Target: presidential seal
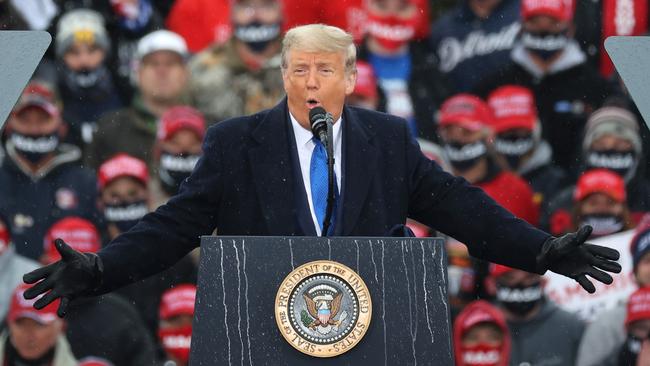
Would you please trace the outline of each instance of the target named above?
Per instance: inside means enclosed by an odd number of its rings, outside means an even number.
[[[306,354],[317,357],[333,357],[346,352],[355,347],[365,334],[370,324],[372,309],[371,298],[367,287],[359,275],[347,266],[331,261],[321,260],[307,263],[295,269],[283,281],[276,295],[275,308],[275,317],[281,334],[291,346]]]

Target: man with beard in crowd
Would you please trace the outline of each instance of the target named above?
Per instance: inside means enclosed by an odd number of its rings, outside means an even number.
[[[616,91],[612,85],[603,79],[587,61],[586,56],[574,39],[573,10],[573,1],[561,0],[540,1],[536,0],[521,0],[522,31],[520,37],[511,53],[511,62],[496,70],[476,87],[474,91],[480,96],[486,97],[499,86],[514,84],[530,88],[534,93],[542,129],[542,136],[551,145],[555,164],[564,169],[567,174],[576,170],[578,166],[577,159],[582,131],[590,113],[602,105],[604,101]]]
[[[500,265],[492,265],[490,272],[490,287],[494,286],[497,304],[504,314],[512,337],[512,343],[510,359],[510,365],[520,365],[524,364],[537,365],[541,364],[574,365],[576,359],[578,346],[584,330],[584,323],[573,314],[561,309],[543,295],[544,281],[541,275],[527,272]]]
[[[229,41],[222,45],[217,44],[196,55],[190,64],[192,75],[190,86],[192,104],[205,115],[209,124],[244,114],[250,114],[274,106],[284,95],[281,76],[279,72],[282,22],[282,3],[277,0],[237,0],[232,3],[231,17],[233,34]]]
[[[54,91],[44,83],[30,82],[24,91],[9,117],[5,131],[7,138],[5,146],[6,152],[0,171],[0,214],[7,218],[16,253],[38,261],[43,251],[42,240],[47,230],[55,221],[68,216],[77,216],[97,222],[96,197],[96,181],[92,171],[79,167],[80,149],[73,145],[61,143],[68,129],[62,118]]]
[[[115,110],[123,105],[117,89],[114,85],[112,76],[107,66],[107,57],[111,50],[111,45],[104,24],[104,20],[100,14],[92,10],[86,9],[75,9],[62,16],[59,21],[57,35],[55,39],[57,63],[59,74],[58,86],[63,104],[63,118],[70,128],[67,140],[81,148],[92,141],[96,123],[102,114]]]
[[[417,28],[422,16],[418,10],[416,0],[389,0],[385,1],[367,0],[364,7],[367,14],[367,34],[360,48],[358,58],[371,64],[383,99],[379,102],[387,113],[404,118],[408,123],[413,135],[432,141],[437,141],[434,119],[435,112],[450,93],[445,79],[437,69],[436,59],[428,53],[428,46],[422,40],[416,40]]]
[[[167,109],[182,103],[186,90],[189,73],[186,63],[188,54],[185,42],[179,35],[164,29],[150,33],[138,42],[137,58],[138,62],[137,75],[139,93],[133,99],[130,106],[105,115],[97,122],[98,128],[92,143],[88,148],[85,158],[85,164],[96,169],[106,160],[118,153],[126,153],[145,161],[151,169],[153,163],[152,154],[156,136],[158,120]]]

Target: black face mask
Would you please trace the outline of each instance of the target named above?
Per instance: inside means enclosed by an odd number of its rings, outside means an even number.
[[[98,67],[94,69],[83,69],[75,72],[64,65],[61,66],[62,82],[60,83],[61,93],[69,99],[74,99],[84,101],[101,100],[115,93],[115,88],[109,71],[106,66],[102,64]]]
[[[580,224],[581,227],[587,225],[593,226],[592,237],[604,236],[612,234],[617,233],[623,230],[624,226],[623,218],[619,216],[607,214],[592,214],[588,215],[583,215]]]
[[[104,215],[107,221],[116,225],[120,232],[125,232],[132,228],[143,216],[149,212],[146,200],[141,200],[134,202],[128,203],[108,204],[105,206]]]
[[[257,20],[247,24],[239,24],[235,26],[234,35],[236,38],[248,45],[248,46],[253,52],[260,53],[266,49],[270,43],[279,37],[281,29],[280,22],[271,24],[265,24]]]
[[[522,158],[533,149],[535,142],[532,136],[526,137],[497,137],[495,140],[495,148],[497,152],[505,157],[511,169],[515,170],[519,168]]]
[[[594,151],[589,151],[586,156],[586,164],[589,169],[598,168],[602,168],[610,170],[616,173],[625,179],[628,178],[631,170],[636,168],[637,160],[635,152],[633,150],[627,151],[619,151],[611,149],[610,150]]]
[[[181,183],[188,177],[189,177],[200,156],[187,153],[173,154],[166,152],[162,152],[159,164],[159,176],[162,188],[168,195],[174,195],[177,193]]]
[[[618,365],[636,365],[638,356],[640,352],[643,340],[629,333],[626,338],[625,342],[621,348],[618,359],[619,361]]]
[[[529,286],[515,286],[511,287],[497,284],[496,297],[500,304],[509,311],[519,316],[525,316],[533,310],[535,306],[543,301],[543,292],[541,282],[538,282]]]
[[[55,151],[59,145],[60,141],[58,132],[54,132],[50,134],[36,135],[26,135],[13,131],[10,136],[10,140],[19,154],[32,163],[36,164]]]
[[[526,31],[522,32],[521,42],[528,51],[538,56],[544,60],[548,60],[550,59],[565,49],[569,43],[568,30],[559,33],[543,32],[530,32]]]
[[[463,144],[453,141],[446,144],[444,148],[448,158],[453,168],[461,172],[469,169],[476,165],[487,153],[487,148],[483,140],[469,144]]]

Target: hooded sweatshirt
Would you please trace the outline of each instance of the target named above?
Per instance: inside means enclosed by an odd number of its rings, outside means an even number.
[[[456,318],[454,322],[453,336],[454,352],[456,359],[456,366],[462,366],[469,365],[462,358],[462,338],[471,328],[478,324],[485,323],[490,323],[496,325],[503,333],[503,342],[501,348],[501,357],[496,366],[507,366],[511,347],[511,343],[510,334],[504,317],[500,310],[482,299],[468,304],[465,308]]]

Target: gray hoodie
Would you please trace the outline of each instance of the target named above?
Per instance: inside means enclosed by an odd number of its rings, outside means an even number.
[[[532,319],[518,322],[508,321],[508,326],[511,332],[512,342],[510,366],[547,366],[562,365],[571,366],[575,365],[578,347],[584,330],[584,324],[576,315],[561,309],[550,300],[546,300],[537,315]]]

